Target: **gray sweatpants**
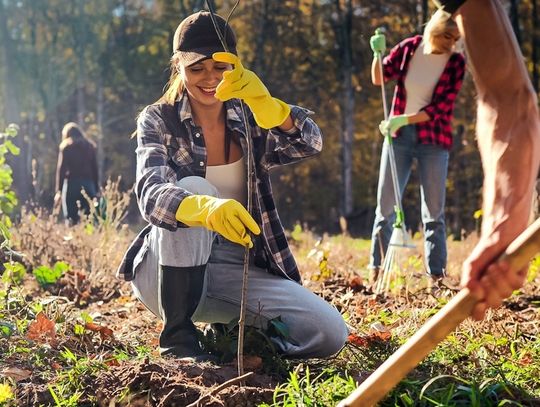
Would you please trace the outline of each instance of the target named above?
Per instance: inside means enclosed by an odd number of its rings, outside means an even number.
[[[134,293],[155,315],[159,317],[159,264],[178,267],[186,267],[207,264],[204,287],[199,304],[192,318],[193,322],[227,323],[239,317],[241,296],[244,253],[244,248],[204,228],[179,228],[174,233],[161,228],[154,227],[147,237],[145,244],[146,251],[135,262],[135,278],[132,283]],[[263,269],[251,264],[249,269],[246,324],[264,328],[268,320],[281,316],[282,321],[288,326],[290,333],[290,340],[273,339],[277,346],[284,354],[297,357],[325,357],[336,353],[344,345],[347,335],[347,329],[342,317],[336,309],[321,298],[295,282],[269,273]],[[202,177],[187,177],[178,182],[178,185],[194,193],[217,196],[217,189]]]

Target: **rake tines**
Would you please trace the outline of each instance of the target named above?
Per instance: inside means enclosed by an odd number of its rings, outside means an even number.
[[[398,293],[402,287],[408,288],[407,279],[407,267],[403,267],[404,261],[408,256],[409,249],[414,249],[415,247],[404,227],[400,227],[393,230],[389,244],[383,260],[382,268],[382,272],[376,283],[375,290],[375,294],[380,294],[393,292]]]

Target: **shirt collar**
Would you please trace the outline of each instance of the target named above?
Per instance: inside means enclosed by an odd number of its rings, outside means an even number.
[[[179,100],[178,101],[178,112],[180,120],[182,123],[188,120],[192,123],[193,123],[193,119],[191,110],[191,106],[188,99],[187,92],[184,90]]]

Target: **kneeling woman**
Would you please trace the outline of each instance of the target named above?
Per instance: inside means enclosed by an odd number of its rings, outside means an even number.
[[[244,69],[237,56],[235,35],[220,17],[216,16],[218,26],[224,33],[230,53],[224,52],[208,12],[200,12],[187,17],[178,27],[174,36],[171,76],[167,90],[158,102],[145,108],[139,116],[137,127],[137,151],[136,195],[143,218],[150,223],[129,247],[118,273],[131,282],[136,296],[155,314],[163,319],[164,324],[159,341],[161,353],[204,360],[193,321],[227,323],[239,317],[245,245],[251,247],[246,324],[259,325],[279,316],[289,329],[290,338],[273,338],[282,354],[297,357],[326,357],[338,352],[346,340],[347,328],[339,312],[318,296],[301,286],[299,271],[290,250],[273,199],[268,170],[276,166],[293,163],[318,153],[322,147],[321,131],[303,108],[288,105],[270,95],[265,86],[253,72]],[[247,134],[252,138],[253,174],[247,174]],[[239,98],[245,102],[249,129],[245,127]],[[249,189],[253,204],[253,214],[245,209]],[[252,242],[248,230],[255,236]]]

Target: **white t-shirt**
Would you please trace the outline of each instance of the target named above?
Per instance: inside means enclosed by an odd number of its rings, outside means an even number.
[[[206,179],[218,189],[221,198],[232,199],[236,200],[245,206],[247,203],[247,187],[246,176],[245,159],[243,157],[235,162],[223,165],[207,166],[206,171]]]
[[[422,41],[410,61],[408,71],[405,78],[406,101],[405,114],[413,114],[419,112],[422,108],[431,103],[434,89],[450,57],[449,53],[441,54],[424,54],[424,42]]]

